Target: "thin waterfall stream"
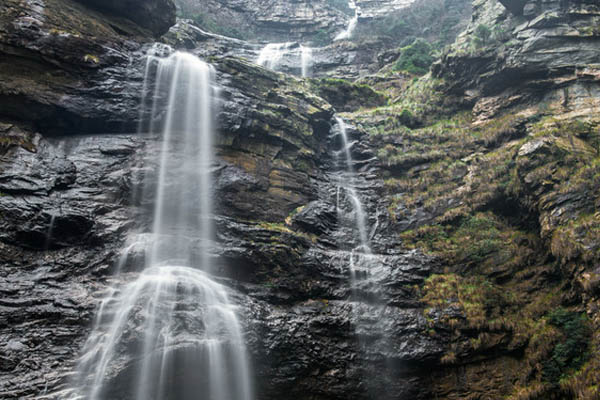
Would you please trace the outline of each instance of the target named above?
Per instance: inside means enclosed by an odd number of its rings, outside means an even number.
[[[334,39],[334,41],[342,40],[346,40],[351,38],[358,23],[358,19],[360,11],[360,8],[356,4],[354,0],[349,0],[348,5],[349,8],[354,10],[354,15],[350,21],[349,21],[347,26],[345,30],[339,33]]]
[[[148,235],[144,269],[134,281],[109,289],[100,304],[91,333],[78,366],[77,398],[92,400],[110,399],[126,395],[139,400],[165,399],[180,400],[249,400],[253,399],[249,367],[241,325],[236,312],[237,307],[229,300],[229,289],[211,278],[210,248],[214,238],[211,171],[212,163],[214,127],[214,72],[212,67],[191,54],[175,52],[167,57],[150,56],[147,65],[145,88],[152,93],[152,108],[147,125],[152,134],[165,98],[166,106],[160,131],[162,147],[159,153],[157,178],[145,185],[155,187],[152,231]],[[120,264],[130,249],[125,249]],[[155,86],[153,91],[149,89],[152,82]]]
[[[390,346],[386,332],[386,325],[390,322],[389,311],[381,296],[379,284],[383,275],[388,273],[383,264],[386,257],[372,252],[370,240],[371,229],[368,224],[369,219],[360,195],[361,175],[354,169],[355,161],[352,156],[352,150],[357,142],[349,140],[348,127],[342,118],[335,117],[334,135],[339,135],[337,155],[336,159],[338,171],[337,179],[336,206],[338,217],[338,223],[350,231],[342,234],[346,241],[339,244],[342,253],[346,253],[350,274],[350,299],[355,320],[354,327],[360,349],[363,354],[368,354]],[[377,376],[373,376],[373,370],[365,370],[366,382],[377,379],[393,379],[387,364],[383,362],[376,371]],[[367,383],[366,389],[370,396],[384,399],[388,396],[377,392],[372,385]]]
[[[353,280],[356,280],[356,270],[355,253],[359,258],[361,254],[367,257],[371,252],[368,236],[368,230],[364,208],[355,186],[355,174],[351,152],[352,143],[348,139],[346,123],[340,117],[336,117],[336,122],[339,136],[340,135],[342,148],[339,153],[338,161],[345,166],[345,171],[341,171],[339,179],[336,200],[336,207],[338,214],[338,218],[342,219],[345,212],[340,204],[341,199],[341,195],[340,191],[344,191],[351,203],[354,219],[355,236],[358,240],[357,245],[351,250],[350,265]]]

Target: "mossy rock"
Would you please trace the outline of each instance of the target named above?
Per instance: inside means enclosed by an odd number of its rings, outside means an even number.
[[[387,104],[388,98],[384,95],[376,91],[367,85],[354,83],[346,80],[329,78],[325,78],[311,81],[311,86],[315,93],[329,102],[339,112],[354,112],[361,108],[375,108]]]

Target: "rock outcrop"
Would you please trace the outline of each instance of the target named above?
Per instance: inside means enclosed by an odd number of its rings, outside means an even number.
[[[270,0],[266,1],[214,0],[207,1],[189,0],[179,0],[178,4],[183,17],[196,19],[201,27],[208,30],[213,29],[218,33],[243,39],[258,39],[274,42],[299,41],[329,41],[340,31],[344,29],[346,22],[350,17],[341,10],[331,6],[328,2],[323,0],[315,1],[302,0],[286,1]]]
[[[477,103],[475,107],[480,114],[491,115],[520,102],[542,101],[538,93],[566,88],[572,84],[578,85],[584,80],[595,82],[593,71],[597,62],[600,39],[595,27],[596,21],[600,16],[600,8],[594,1],[568,2],[526,2],[522,16],[513,14],[500,3],[477,0],[474,4],[474,20],[469,29],[459,38],[458,42],[433,68],[434,75],[446,80],[454,91]]]
[[[155,36],[159,36],[167,32],[170,27],[175,24],[175,5],[172,0],[128,0],[124,1],[118,0],[76,0],[93,8],[127,18],[131,20],[140,26],[149,29]]]
[[[135,66],[143,54],[142,43],[148,39],[149,33],[129,20],[96,12],[69,0],[54,0],[34,2],[7,0],[0,5],[0,39],[1,45],[0,100],[2,117],[22,122],[34,128],[47,132],[53,129],[57,132],[100,132],[133,131],[136,126],[135,110],[139,102],[141,79],[140,68]],[[138,73],[137,77],[129,76]]]

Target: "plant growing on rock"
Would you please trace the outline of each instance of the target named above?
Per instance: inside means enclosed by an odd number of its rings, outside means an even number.
[[[472,43],[475,48],[481,48],[487,46],[491,41],[492,35],[492,31],[487,25],[481,24],[475,28],[474,33],[472,39]]]
[[[577,370],[589,357],[588,348],[588,344],[590,332],[588,321],[585,315],[559,308],[555,310],[548,315],[548,323],[553,326],[559,328],[563,335],[562,339],[553,347],[551,358],[543,363],[542,375],[544,380],[553,384],[557,384],[562,380],[568,377],[569,373]]]
[[[434,51],[429,43],[422,39],[416,39],[413,43],[401,49],[399,58],[393,68],[398,71],[404,71],[416,75],[423,75],[427,73],[434,60],[432,53]]]

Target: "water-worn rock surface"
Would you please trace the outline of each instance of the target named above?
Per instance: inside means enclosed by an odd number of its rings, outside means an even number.
[[[133,131],[138,121],[144,59],[140,56],[149,47],[125,38],[108,24],[75,34],[54,33],[45,13],[34,7],[25,9],[41,28],[25,36],[22,27],[6,20],[4,40],[14,49],[7,53],[13,68],[31,61],[21,53],[37,54],[33,70],[3,80],[4,102],[13,104],[3,110],[5,143],[1,167],[3,272],[2,289],[11,300],[2,304],[3,363],[1,393],[5,398],[27,398],[41,394],[59,398],[68,396],[72,371],[100,299],[112,287],[138,273],[144,241],[133,247],[120,278],[111,278],[111,273],[132,233],[149,223],[149,198],[133,190],[145,175],[152,174],[158,140],[154,135],[94,133]],[[215,60],[221,96],[215,177],[218,238],[214,253],[225,283],[236,289],[233,298],[248,309],[243,314],[251,355],[257,367],[257,389],[263,398],[278,398],[292,391],[300,398],[331,392],[343,398],[365,392],[360,380],[347,379],[360,376],[365,366],[356,358],[380,364],[386,358],[419,363],[438,354],[441,347],[420,337],[425,321],[406,290],[391,290],[381,301],[401,310],[390,329],[402,331],[415,345],[399,344],[397,352],[376,354],[359,348],[354,330],[356,315],[346,300],[350,292],[347,253],[338,253],[334,187],[328,174],[333,110],[328,103],[311,93],[307,83],[230,58]],[[419,283],[432,268],[427,257],[416,253],[397,253],[384,241],[379,206],[373,202],[369,205],[383,271],[374,286]],[[303,218],[301,212],[290,222],[290,214],[319,200],[332,219],[324,231],[320,220]],[[367,154],[358,158],[369,180],[365,188],[372,196],[382,185],[368,167]],[[81,8],[74,3],[63,4],[78,17],[111,21],[111,17]],[[36,81],[34,73],[49,66],[64,72],[58,80]],[[110,372],[115,389],[130,375],[127,368]],[[121,46],[115,59],[107,56],[115,45]],[[72,41],[72,51],[56,54]],[[18,113],[27,107],[37,118]],[[31,132],[52,133],[52,137]]]
[[[237,304],[255,374],[256,399],[324,399],[596,398],[597,364],[598,286],[598,143],[598,6],[593,1],[557,2],[475,0],[471,25],[422,79],[386,69],[355,82],[332,79],[300,79],[252,64],[262,46],[209,34],[181,21],[161,39],[209,60],[215,66],[219,103],[214,182],[216,239],[210,251],[217,281],[230,288],[230,299]],[[123,15],[120,4],[64,0],[5,1],[0,6],[0,355],[0,398],[69,398],[73,369],[104,294],[138,278],[148,240],[152,203],[151,186],[140,191],[140,183],[156,174],[160,138],[138,122],[150,105],[140,104],[146,51],[171,52],[168,46],[153,46],[153,37],[173,24],[170,1],[152,1],[131,15]],[[350,13],[314,2],[229,2],[187,3],[193,12],[209,13],[214,23],[226,18],[263,39],[288,31],[290,40],[312,40],[325,25],[342,29]],[[315,74],[349,78],[373,74],[397,57],[384,42],[339,42],[315,51]],[[123,350],[123,361],[108,372],[115,397],[132,377],[130,354]],[[352,186],[364,210],[369,252],[362,248],[355,231],[357,208],[345,185],[350,170]],[[377,19],[398,1],[358,1],[365,19]],[[344,111],[352,165],[339,162],[344,147],[335,113]],[[296,60],[282,61],[282,71],[298,75]],[[133,344],[141,335],[133,318],[130,339]],[[112,275],[120,259],[122,274]]]

